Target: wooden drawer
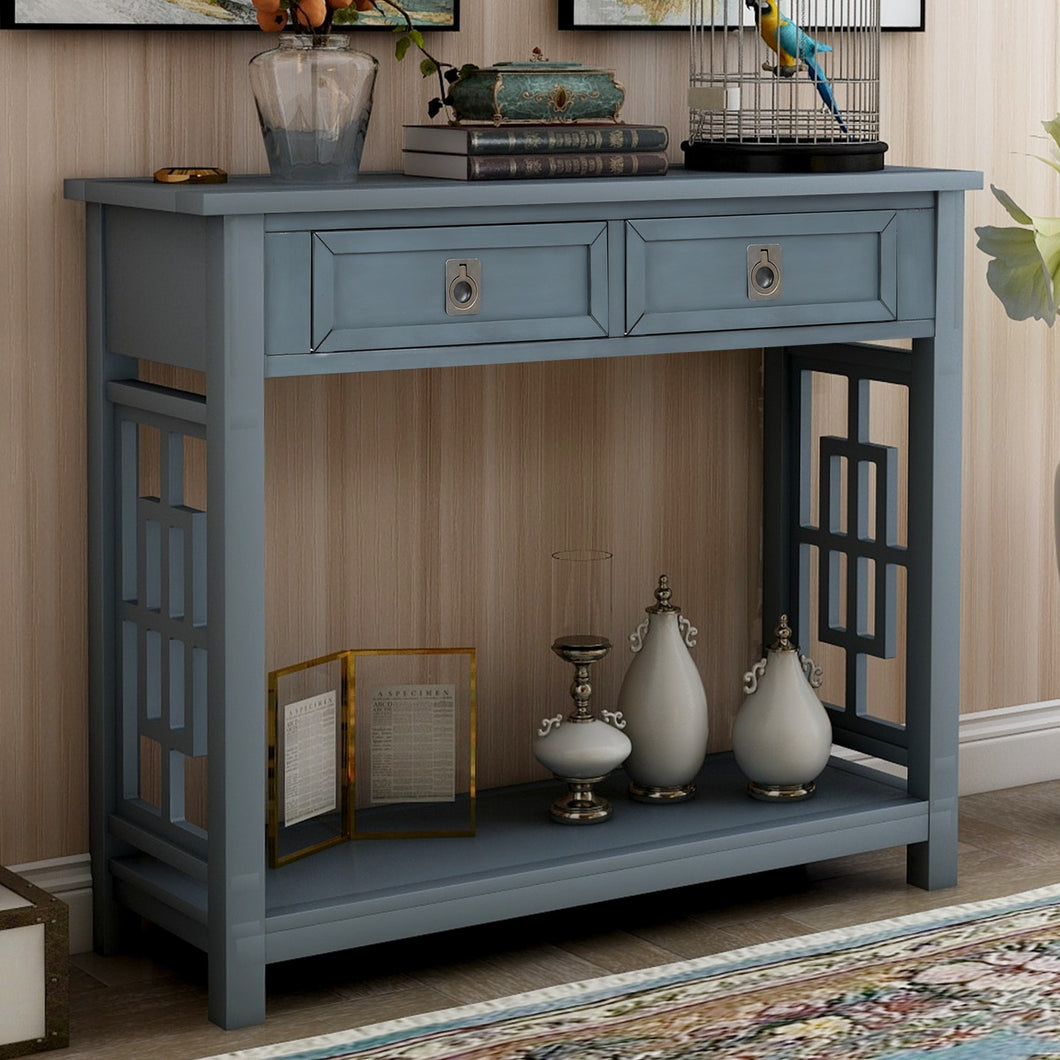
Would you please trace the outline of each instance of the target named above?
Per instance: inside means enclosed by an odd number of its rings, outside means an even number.
[[[607,334],[607,226],[602,221],[570,224],[517,224],[459,228],[381,229],[270,233],[266,235],[267,354],[410,348],[464,344],[595,337]],[[453,315],[446,309],[447,261],[476,261],[481,274],[477,313]]]
[[[898,315],[898,212],[868,211],[687,219],[656,219],[627,221],[626,328],[628,335],[894,320]],[[749,248],[758,244],[780,248],[781,292],[772,298],[754,298],[748,284]],[[930,260],[924,270],[930,274]]]

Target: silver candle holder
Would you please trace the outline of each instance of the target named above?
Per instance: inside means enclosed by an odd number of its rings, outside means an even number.
[[[554,639],[551,650],[575,669],[569,692],[574,705],[570,713],[544,718],[534,743],[534,755],[568,788],[566,793],[552,802],[548,813],[554,822],[568,824],[584,824],[604,822],[612,816],[612,804],[592,788],[628,757],[632,744],[621,730],[625,724],[618,712],[604,711],[596,718],[591,707],[592,691],[591,667],[606,658],[612,647],[610,639],[601,633],[564,633]],[[594,550],[580,550],[553,554],[553,628],[590,630],[604,628],[610,616],[610,553]]]

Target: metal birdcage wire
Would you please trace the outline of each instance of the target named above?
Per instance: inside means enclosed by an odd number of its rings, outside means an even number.
[[[686,144],[686,163],[694,168],[881,168],[885,145],[880,143],[880,0],[769,0],[780,5],[779,12],[821,45],[815,63],[800,57],[796,63],[772,50],[756,27],[754,5],[745,0],[690,0],[689,140]],[[826,102],[830,93],[837,113]]]

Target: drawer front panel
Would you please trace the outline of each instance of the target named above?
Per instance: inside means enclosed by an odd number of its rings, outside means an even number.
[[[898,316],[897,285],[898,226],[894,210],[817,214],[748,216],[725,218],[639,220],[627,223],[626,328],[628,334],[642,334],[894,320]],[[748,283],[749,247],[758,244],[779,248],[781,292],[774,297],[753,297]]]
[[[312,277],[310,347],[315,352],[423,347],[507,341],[595,337],[607,334],[607,228],[602,222],[574,224],[511,225],[413,230],[362,230],[313,233],[311,241]],[[476,313],[447,313],[446,294],[451,278],[447,261],[477,261],[479,289]]]

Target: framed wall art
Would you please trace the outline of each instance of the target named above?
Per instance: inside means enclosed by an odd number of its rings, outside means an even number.
[[[601,30],[606,29],[680,29],[689,27],[689,0],[558,0],[559,28],[564,29]],[[925,27],[926,0],[880,0],[881,28],[892,31],[922,31]],[[797,21],[808,21],[818,25],[827,24],[827,19],[818,17],[804,19],[796,12],[800,4],[813,6],[825,10],[837,0],[781,0],[789,5],[786,12]],[[730,9],[738,9],[745,25],[751,28],[754,24],[753,12],[740,0],[713,0],[719,7],[728,4],[727,23],[732,24],[736,21]]]
[[[251,29],[260,33],[252,0],[0,0],[0,28],[26,28],[59,29],[69,28],[182,29]],[[459,0],[408,0],[403,5],[416,25],[422,29],[459,30]],[[391,29],[404,23],[398,14],[387,15],[376,11],[359,12],[357,20],[348,26],[336,24],[336,28]],[[386,9],[386,0],[379,0],[380,8]]]

